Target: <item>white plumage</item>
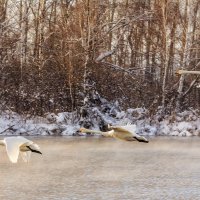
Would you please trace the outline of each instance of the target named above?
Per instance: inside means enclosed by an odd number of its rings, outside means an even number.
[[[102,132],[103,131],[92,130],[84,128],[80,128],[80,132],[84,133],[98,133],[104,136],[108,137],[112,137],[123,140],[128,141],[136,141],[148,143],[149,142],[146,138],[135,133],[136,126],[134,125],[126,125],[124,126],[109,126],[110,131]]]
[[[7,137],[2,140],[0,140],[0,145],[6,146],[7,156],[8,154],[9,160],[13,163],[17,163],[19,155],[19,153],[20,153],[22,157],[25,162],[28,162],[30,159],[31,152],[42,154],[40,151],[40,147],[38,145],[31,141],[21,136],[15,136],[13,137]]]

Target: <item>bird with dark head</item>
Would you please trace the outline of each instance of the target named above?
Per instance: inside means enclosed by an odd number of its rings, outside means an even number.
[[[6,146],[6,148],[7,154],[9,158],[12,163],[17,163],[19,155],[19,153],[20,153],[22,157],[25,162],[28,162],[30,159],[31,152],[35,153],[42,154],[40,150],[40,147],[35,143],[21,136],[15,136],[13,137],[7,137],[2,140],[0,140],[0,145]]]
[[[135,141],[147,143],[149,142],[146,138],[137,134],[136,134],[134,130],[135,130],[136,126],[131,124],[132,125],[118,126],[112,126],[108,125],[108,127],[109,131],[104,131],[92,130],[84,128],[83,127],[78,130],[83,133],[95,133],[100,134],[107,137],[112,137],[114,138],[123,140],[128,141]]]

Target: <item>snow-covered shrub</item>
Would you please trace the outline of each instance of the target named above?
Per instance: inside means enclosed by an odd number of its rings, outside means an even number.
[[[200,135],[200,120],[198,117],[198,111],[193,110],[185,111],[181,113],[170,115],[166,115],[160,122],[159,118],[160,113],[156,114],[158,115],[150,116],[148,114],[148,110],[141,108],[130,108],[126,110],[122,110],[116,102],[111,103],[103,99],[101,104],[91,107],[87,111],[88,116],[87,116],[90,121],[89,128],[99,130],[99,129],[104,131],[107,130],[107,124],[116,125],[136,124],[136,133],[146,135],[160,135],[183,136],[190,136],[194,135],[196,136]],[[81,126],[80,122],[81,118],[78,112],[64,112],[56,114],[52,113],[47,114],[46,117],[30,117],[19,115],[16,113],[10,111],[6,111],[1,113],[0,118],[0,134],[5,135],[75,135],[79,133],[78,131]]]

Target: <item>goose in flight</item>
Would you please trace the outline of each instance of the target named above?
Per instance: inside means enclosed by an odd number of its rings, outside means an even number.
[[[28,162],[30,159],[31,152],[35,153],[42,154],[40,151],[40,147],[38,145],[31,141],[21,136],[15,136],[13,137],[7,137],[2,140],[0,140],[0,145],[6,146],[7,156],[8,154],[9,160],[13,163],[17,163],[18,158],[20,153],[22,157],[25,162]]]
[[[123,140],[128,141],[135,141],[148,143],[149,141],[144,137],[139,135],[134,132],[135,128],[135,125],[126,125],[124,126],[109,126],[110,131],[103,132],[103,131],[92,130],[84,128],[80,128],[80,132],[85,133],[98,133],[106,137],[112,137]]]

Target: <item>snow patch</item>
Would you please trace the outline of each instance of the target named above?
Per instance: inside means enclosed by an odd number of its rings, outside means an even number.
[[[160,114],[150,117],[148,115],[148,110],[141,108],[130,108],[124,111],[119,108],[118,107],[117,103],[112,105],[107,105],[106,99],[99,107],[93,107],[90,111],[90,121],[92,125],[90,128],[97,130],[102,130],[103,126],[109,124],[113,126],[122,125],[135,124],[135,133],[142,135],[165,135],[186,137],[195,135],[196,136],[200,135],[200,119],[198,118],[199,112],[198,110],[191,110],[182,112],[175,115],[169,115],[164,118],[160,122]],[[75,112],[65,112],[56,114],[54,113],[49,113],[44,117],[31,117],[19,115],[16,113],[7,111],[5,112],[1,112],[0,119],[0,134],[3,135],[77,135],[80,127],[80,116]]]

